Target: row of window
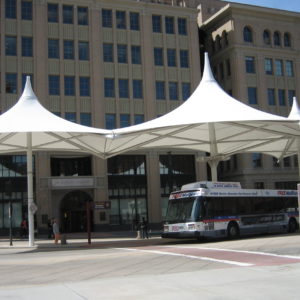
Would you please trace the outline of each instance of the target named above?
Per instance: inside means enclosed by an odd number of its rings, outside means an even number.
[[[6,37],[5,35],[5,54],[8,56],[16,56],[17,54],[17,37],[15,36],[11,36],[7,35]],[[24,57],[32,57],[33,55],[33,38],[31,37],[26,37],[22,36],[21,39],[21,55]]]
[[[5,0],[5,17],[7,18],[16,19],[17,15],[17,0]],[[21,19],[24,20],[32,20],[32,0],[22,0],[21,3]]]
[[[292,106],[293,97],[295,97],[295,90],[276,89],[272,88],[268,88],[267,90],[267,94],[268,104],[271,106],[276,106],[277,104],[280,106],[286,106],[287,104],[286,98],[288,101],[289,106]],[[249,87],[247,88],[248,98],[248,103],[251,105],[258,105],[257,88],[255,87]]]
[[[103,46],[103,61],[106,62],[113,62],[115,61],[114,56],[114,45],[110,43],[104,43]],[[128,46],[124,44],[117,44],[117,62],[120,63],[128,63]],[[134,64],[141,64],[142,60],[141,59],[141,47],[138,45],[133,45],[130,47],[131,53],[131,63]]]
[[[176,49],[168,49],[170,48],[166,49],[167,66],[170,67],[175,67],[178,65],[177,60],[177,53]],[[164,52],[163,48],[158,47],[154,47],[154,64],[157,66],[163,66],[164,64]],[[188,68],[189,66],[189,51],[187,50],[179,50],[179,64],[181,68]]]
[[[270,30],[266,29],[265,29],[262,36],[264,44],[267,45],[271,45],[273,41],[273,46],[278,46],[291,47],[291,37],[290,33],[286,32],[283,35],[283,41],[282,38],[282,34],[278,31],[273,32],[273,35]],[[254,39],[253,38],[253,32],[250,26],[245,26],[243,29],[243,37],[244,41],[249,43],[253,43]]]
[[[121,29],[140,30],[140,15],[136,12],[129,12],[128,16],[126,11],[116,10],[113,16],[113,11],[110,9],[102,9],[102,27],[112,28],[113,24],[113,17],[115,18],[116,29]],[[75,14],[73,5],[63,5],[61,8],[62,22],[65,24],[74,24]],[[47,14],[48,22],[53,23],[59,22],[60,12],[59,4],[55,3],[48,3],[47,8]],[[5,0],[5,14],[6,18],[17,19],[17,0]],[[21,0],[21,18],[25,20],[32,20],[32,0]],[[80,6],[76,8],[77,16],[77,25],[88,25],[88,8]],[[165,31],[168,34],[175,34],[175,18],[171,16],[164,17]],[[162,20],[162,16],[158,15],[152,15],[152,26],[153,32],[161,33],[163,25]],[[187,35],[187,22],[186,18],[177,18],[177,26],[178,34],[183,35]]]
[[[139,124],[144,122],[144,115],[142,114],[135,114],[132,121],[131,118],[130,114],[120,114],[119,117],[119,126],[117,126],[117,115],[112,113],[107,113],[109,114],[105,114],[105,128],[107,129],[111,129],[127,127],[129,126]],[[133,120],[133,124],[132,123]]]
[[[283,76],[285,75],[289,77],[293,77],[294,76],[294,72],[293,61],[289,60],[276,59],[274,60],[271,58],[265,58],[264,61],[264,66],[265,74],[270,75]],[[246,73],[256,73],[256,68],[255,57],[251,56],[246,56],[245,59],[245,65]]]
[[[271,156],[273,167],[277,168],[281,167],[286,168],[294,167],[293,166],[297,168],[298,166],[298,160],[297,155],[296,155],[292,157],[288,157],[284,158],[280,163],[277,158]],[[238,169],[237,155],[233,155],[230,160],[224,161],[220,163],[220,172],[223,173],[231,170],[233,171]],[[252,158],[251,156],[252,162],[252,167],[255,168],[262,167],[263,165],[263,158],[261,153],[252,153]]]
[[[76,86],[79,86],[79,96],[91,96],[90,87],[90,77],[79,77],[79,81],[77,84],[75,76],[64,76],[64,96],[76,96]],[[61,95],[61,84],[59,75],[48,75],[48,91],[49,95]],[[6,87],[5,91],[9,94],[17,94],[17,73],[5,73]],[[129,79],[118,79],[118,96],[122,99],[129,99],[130,97]],[[115,89],[115,78],[104,78],[104,97],[109,98],[115,98],[116,94]],[[143,81],[138,79],[133,79],[131,84],[132,92],[132,97],[135,99],[143,99]],[[155,85],[156,91],[156,99],[161,100],[166,100],[166,83],[163,81],[156,81]],[[179,100],[179,89],[178,82],[168,82],[168,95],[170,100]],[[182,100],[186,100],[190,95],[190,83],[186,82],[181,82],[181,96]],[[22,74],[22,88],[23,90],[26,80],[26,76],[29,74]]]

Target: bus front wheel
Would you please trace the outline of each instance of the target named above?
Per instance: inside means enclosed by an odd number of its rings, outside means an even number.
[[[295,232],[297,229],[297,223],[295,219],[294,218],[290,218],[288,225],[288,232],[291,233]]]
[[[238,224],[234,222],[230,222],[228,225],[227,230],[227,237],[230,239],[235,239],[239,237],[239,229]]]

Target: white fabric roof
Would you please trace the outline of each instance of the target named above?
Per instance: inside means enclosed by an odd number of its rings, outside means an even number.
[[[106,135],[111,132],[108,130],[98,129],[77,124],[61,118],[53,114],[44,108],[39,102],[31,87],[30,80],[27,76],[26,84],[22,95],[17,103],[10,109],[0,116],[0,153],[26,151],[27,147],[27,142],[26,133],[32,132],[32,151],[39,151],[44,150],[86,152],[103,157],[106,141]]]
[[[125,151],[157,147],[170,150],[171,148],[210,152],[212,159],[219,157],[229,156],[236,153],[247,152],[259,152],[259,146],[270,144],[269,149],[265,151],[275,156],[280,157],[284,148],[283,146],[290,137],[300,137],[299,124],[294,120],[274,115],[252,108],[233,98],[223,91],[212,75],[208,57],[206,52],[203,77],[200,83],[189,99],[176,109],[161,117],[135,126],[114,130],[114,140],[109,149],[109,155],[114,155]],[[274,146],[281,151],[273,152]]]

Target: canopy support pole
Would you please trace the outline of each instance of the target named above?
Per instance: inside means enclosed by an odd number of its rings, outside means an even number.
[[[215,127],[216,126],[212,123],[208,123],[209,134],[210,140],[210,153],[211,157],[213,157],[217,156],[218,152],[216,140]],[[211,170],[211,180],[213,181],[217,181],[217,168],[219,161],[217,160],[212,160],[208,162]]]
[[[34,245],[34,222],[33,201],[33,174],[32,153],[32,133],[28,132],[27,135],[27,183],[28,203],[28,225],[29,235],[28,233],[29,239],[29,247],[33,247]]]
[[[218,181],[217,171],[217,167],[219,162],[218,160],[213,160],[208,162],[211,170],[211,181]]]

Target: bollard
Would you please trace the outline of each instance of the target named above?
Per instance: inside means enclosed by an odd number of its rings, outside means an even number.
[[[66,235],[64,234],[62,234],[61,237],[61,243],[62,245],[66,245],[67,243]]]

